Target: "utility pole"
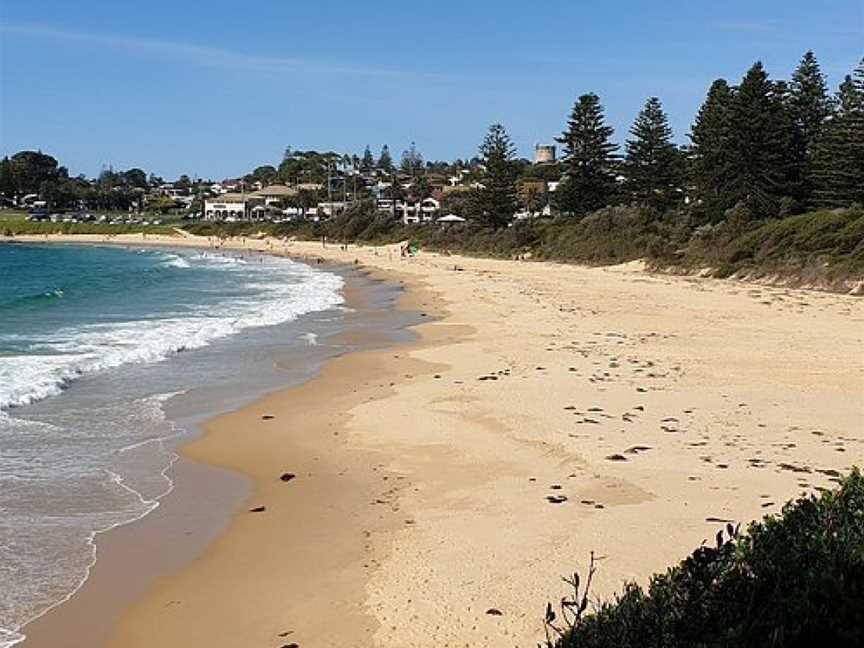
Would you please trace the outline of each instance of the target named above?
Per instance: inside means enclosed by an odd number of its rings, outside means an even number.
[[[332,217],[333,215],[332,190],[332,183],[331,174],[332,162],[328,161],[328,173],[327,180],[328,190],[329,216]]]

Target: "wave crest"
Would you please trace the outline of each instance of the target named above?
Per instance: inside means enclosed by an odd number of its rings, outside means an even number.
[[[200,348],[249,328],[275,325],[290,321],[306,313],[330,309],[342,303],[341,289],[343,284],[341,277],[286,260],[275,260],[264,267],[271,271],[246,286],[250,293],[219,304],[203,305],[183,316],[160,319],[145,319],[107,324],[98,324],[60,331],[51,342],[38,345],[37,353],[2,357],[0,361],[0,410],[23,406],[59,393],[72,382],[84,376],[132,363],[158,362],[182,351]],[[225,257],[208,257],[207,261],[230,268],[236,261],[225,261]]]

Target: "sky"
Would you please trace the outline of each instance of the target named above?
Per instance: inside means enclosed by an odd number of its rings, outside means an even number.
[[[685,0],[593,2],[575,0],[436,2],[305,0],[128,2],[80,0],[0,0],[0,155],[33,148],[53,155],[74,174],[97,175],[102,168],[141,168],[169,179],[181,174],[214,179],[238,176],[261,164],[278,164],[286,147],[361,153],[368,143],[376,156],[386,142],[397,159],[413,140],[426,160],[472,157],[490,123],[503,123],[523,156],[530,157],[535,143],[549,143],[562,132],[575,98],[589,91],[599,95],[620,143],[647,96],[659,96],[681,144],[710,83],[721,76],[736,84],[754,61],[761,60],[773,78],[788,78],[806,50],[813,49],[833,89],[864,55],[864,0]]]

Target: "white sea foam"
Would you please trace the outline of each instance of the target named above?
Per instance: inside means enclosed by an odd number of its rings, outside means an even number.
[[[0,361],[0,410],[25,405],[59,393],[71,382],[81,377],[125,364],[160,361],[178,352],[202,347],[248,328],[275,325],[293,320],[306,313],[324,310],[341,304],[342,279],[336,275],[284,260],[271,259],[262,269],[261,278],[247,284],[250,295],[203,306],[181,317],[139,320],[97,325],[59,331],[51,342],[41,344],[29,354],[3,357]],[[233,257],[210,256],[198,258],[212,267],[229,269],[245,262]]]
[[[9,648],[25,640],[24,627],[72,598],[86,582],[96,561],[96,538],[100,534],[143,518],[158,507],[162,498],[173,491],[175,485],[170,473],[179,456],[165,448],[165,443],[182,432],[164,418],[163,404],[181,391],[154,395],[129,404],[139,413],[157,423],[169,423],[171,432],[167,435],[149,439],[143,442],[131,444],[116,451],[119,454],[152,443],[158,444],[166,454],[166,461],[159,474],[165,485],[151,496],[146,496],[140,491],[127,484],[127,480],[120,474],[107,468],[103,468],[106,484],[127,494],[136,504],[124,516],[118,511],[88,532],[84,539],[87,555],[85,563],[65,593],[60,592],[55,600],[11,628],[0,627],[0,648]],[[39,562],[33,566],[33,576],[39,578],[35,572],[47,569],[41,576],[54,579],[57,575],[53,569]],[[36,425],[51,429],[52,425],[41,423],[37,424],[26,420],[16,419],[17,423],[26,427]],[[87,519],[79,514],[72,517],[76,524],[86,523]],[[7,479],[14,476],[5,474],[2,478]]]
[[[10,648],[24,640],[25,636],[20,633],[2,628],[0,628],[0,648]]]
[[[167,260],[162,264],[167,267],[184,268],[190,268],[191,264],[183,256],[175,255]]]

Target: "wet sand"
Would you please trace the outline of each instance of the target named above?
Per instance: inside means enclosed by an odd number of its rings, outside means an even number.
[[[428,313],[429,321],[415,328],[419,340],[388,349],[350,354],[330,362],[319,377],[299,387],[276,393],[207,425],[205,436],[186,447],[186,456],[251,477],[254,495],[200,557],[160,579],[122,613],[107,639],[110,646],[352,646],[536,646],[545,603],[566,593],[560,576],[585,567],[590,550],[601,556],[595,592],[606,595],[630,578],[642,582],[713,535],[725,520],[746,522],[776,511],[792,496],[834,486],[838,474],[864,459],[864,303],[855,297],[716,280],[651,275],[635,264],[604,269],[426,254],[402,259],[397,247],[341,249],[313,243],[244,241],[228,244],[358,264],[407,285],[405,306]]]

